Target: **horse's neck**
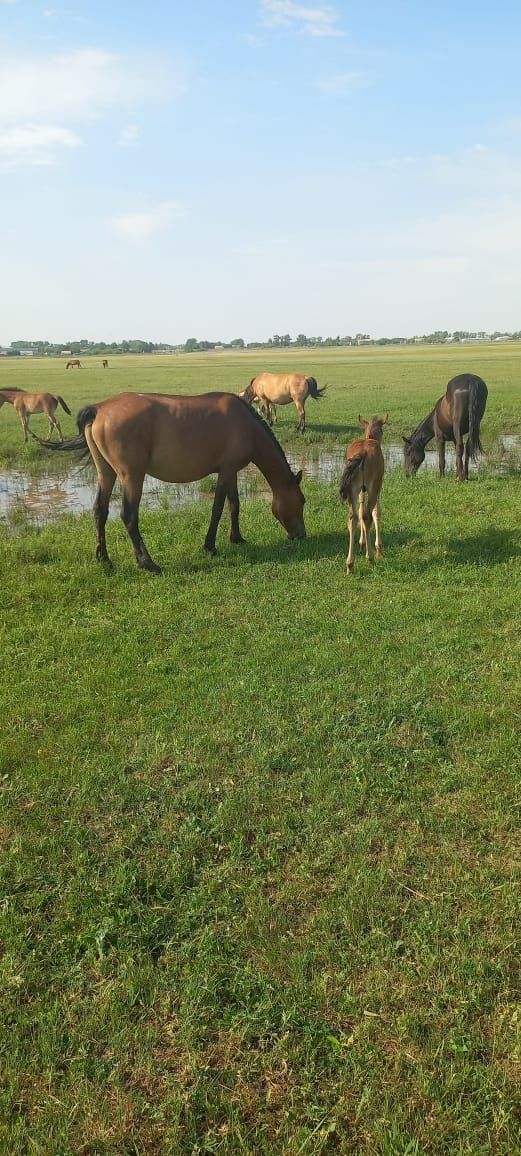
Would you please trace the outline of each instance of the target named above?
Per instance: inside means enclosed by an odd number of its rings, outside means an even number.
[[[434,409],[427,416],[416,428],[411,435],[411,441],[421,445],[423,447],[434,437]]]
[[[255,445],[252,460],[262,473],[273,491],[291,480],[292,472],[283,452],[268,428],[264,428],[264,423],[260,423],[256,432]]]

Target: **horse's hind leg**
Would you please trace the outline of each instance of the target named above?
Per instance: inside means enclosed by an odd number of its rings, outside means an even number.
[[[470,451],[469,444],[469,439],[468,437],[465,446],[464,469],[464,474],[465,480],[468,480]]]
[[[214,499],[209,527],[204,542],[204,549],[212,555],[216,554],[216,548],[215,544],[217,531],[224,506],[225,499],[228,495],[228,484],[224,476],[219,473]],[[237,531],[238,529],[238,494],[237,496]],[[233,519],[232,521],[232,532],[233,530]]]
[[[359,535],[359,545],[360,551],[362,554],[365,543],[365,531],[364,514],[365,494],[363,489],[361,489],[359,494],[358,505]]]
[[[382,558],[383,554],[381,535],[380,518],[381,511],[379,498],[378,499],[372,512],[372,517],[375,530],[375,542],[376,558],[378,559]]]
[[[358,494],[351,492],[349,498],[349,517],[348,521],[349,533],[349,548],[346,562],[346,566],[348,575],[352,575],[354,567],[354,546],[356,534],[356,527],[357,521],[356,506],[358,498]]]
[[[161,573],[161,568],[154,562],[149,553],[139,530],[139,506],[142,494],[144,475],[136,480],[132,480],[128,478],[122,479],[123,498],[122,500],[121,517],[133,544],[135,556],[138,567],[155,574]]]
[[[24,434],[24,442],[27,443],[28,439],[29,424],[27,415],[24,410],[20,410],[20,418]]]
[[[463,465],[463,439],[459,425],[453,424],[456,453],[456,478],[460,481],[465,481],[466,477]]]
[[[227,489],[228,502],[230,511],[231,524],[230,541],[235,544],[243,544],[245,541],[240,532],[239,521],[239,498],[237,484],[237,475],[235,474],[229,481]]]
[[[299,414],[299,422],[297,426],[297,432],[305,433],[305,410],[304,405],[301,401],[296,401],[295,403],[297,410]]]

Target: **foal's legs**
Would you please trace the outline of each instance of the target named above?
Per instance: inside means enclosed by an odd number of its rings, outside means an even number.
[[[381,511],[379,498],[375,504],[374,508],[372,512],[372,517],[375,529],[375,540],[376,556],[378,559],[383,557],[380,523],[380,517]]]
[[[354,563],[354,546],[356,534],[357,518],[356,507],[358,502],[360,512],[362,511],[363,493],[361,490],[353,492],[353,487],[349,501],[349,516],[348,520],[349,534],[349,548],[346,562],[347,572],[349,576],[353,573]],[[363,518],[361,518],[361,544],[363,541],[364,533]]]

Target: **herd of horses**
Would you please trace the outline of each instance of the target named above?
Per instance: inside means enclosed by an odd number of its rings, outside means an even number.
[[[51,451],[78,451],[91,457],[98,475],[94,511],[97,538],[96,558],[109,564],[105,533],[110,498],[117,479],[122,489],[121,516],[133,546],[138,567],[157,574],[161,570],[150,555],[139,529],[139,508],[146,474],[164,482],[187,483],[217,473],[217,483],[204,548],[214,555],[217,530],[226,500],[230,510],[232,543],[243,543],[239,522],[238,472],[253,462],[265,477],[272,492],[272,513],[292,540],[305,538],[304,497],[301,489],[302,471],[294,473],[272,429],[276,406],[294,402],[299,415],[298,431],[305,431],[305,402],[308,396],[317,399],[324,394],[313,378],[300,374],[262,374],[254,378],[240,395],[222,392],[191,396],[125,393],[83,408],[77,416],[78,435],[65,441],[55,414],[58,404],[71,414],[63,398],[46,393],[29,393],[14,389],[0,389],[0,406],[9,401],[19,413],[27,441],[29,414],[45,412],[49,420],[49,440],[33,437]],[[416,473],[425,458],[425,446],[435,437],[437,445],[440,477],[445,473],[445,443],[454,442],[456,449],[456,477],[463,482],[468,478],[469,459],[475,460],[481,451],[480,428],[488,393],[484,380],[473,374],[461,374],[449,381],[446,392],[404,443],[404,463],[406,475]],[[357,416],[365,437],[353,441],[347,448],[339,495],[349,505],[349,549],[346,562],[348,575],[353,573],[355,536],[359,522],[360,544],[370,562],[373,558],[371,531],[374,524],[376,557],[381,557],[380,494],[385,471],[381,442],[388,415],[367,420]],[[57,428],[61,441],[50,441],[53,428]]]

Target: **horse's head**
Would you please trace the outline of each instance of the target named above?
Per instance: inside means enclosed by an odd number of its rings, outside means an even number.
[[[304,539],[306,535],[303,513],[305,498],[300,488],[300,484],[302,477],[302,472],[300,469],[297,474],[291,474],[290,478],[283,484],[278,486],[273,494],[272,511],[274,515],[286,531],[290,539]]]
[[[383,417],[374,416],[370,421],[366,421],[359,413],[358,417],[358,421],[364,430],[365,438],[381,441],[383,434],[383,426],[389,423],[389,415],[387,414]]]
[[[408,477],[416,473],[425,459],[425,449],[420,443],[404,436],[403,438],[404,446],[404,463],[405,475]]]
[[[251,405],[256,397],[256,395],[251,382],[244,390],[240,392],[238,396],[249,404]]]

